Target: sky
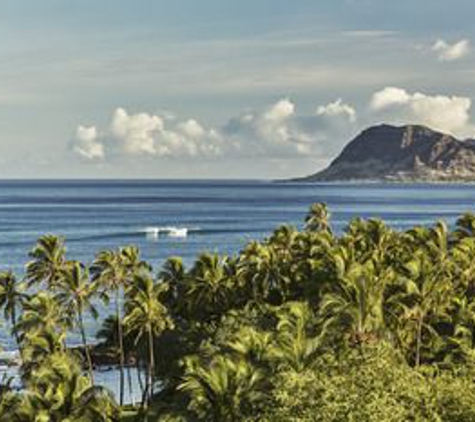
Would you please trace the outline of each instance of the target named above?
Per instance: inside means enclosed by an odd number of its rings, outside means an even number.
[[[277,179],[307,175],[325,167],[353,137],[366,127],[376,124],[423,124],[463,139],[475,137],[475,114],[472,102],[475,98],[475,2],[471,0],[225,0],[41,0],[0,0],[0,178],[183,178],[190,179],[227,178]]]

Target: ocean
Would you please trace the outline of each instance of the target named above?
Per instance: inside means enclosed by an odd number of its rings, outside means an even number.
[[[39,235],[50,233],[66,237],[68,258],[90,263],[97,251],[128,245],[138,245],[143,258],[152,263],[157,271],[168,256],[181,256],[189,266],[201,251],[236,253],[251,239],[263,239],[281,224],[290,224],[300,228],[311,203],[325,202],[330,208],[334,230],[341,231],[350,220],[356,217],[380,217],[393,227],[401,229],[418,224],[429,225],[442,218],[451,225],[462,212],[475,211],[475,185],[433,184],[363,184],[345,183],[311,184],[256,181],[0,181],[0,269],[13,269],[21,278],[29,253]],[[0,345],[7,351],[14,350],[14,341],[4,328],[0,328]],[[92,339],[101,322],[87,319],[88,334]],[[114,386],[114,373],[97,377],[105,385]],[[78,344],[78,337],[74,335],[69,340],[71,344]]]

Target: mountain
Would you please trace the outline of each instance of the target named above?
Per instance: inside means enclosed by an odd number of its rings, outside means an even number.
[[[334,161],[325,169],[313,175],[298,180],[305,181],[346,181],[353,180],[396,181],[475,181],[475,140],[460,140],[450,135],[442,133],[420,125],[393,126],[384,124],[366,129],[348,144]]]

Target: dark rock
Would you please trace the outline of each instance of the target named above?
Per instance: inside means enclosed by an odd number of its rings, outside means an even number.
[[[475,140],[462,141],[450,135],[442,133],[420,125],[409,125],[398,127],[387,125],[381,125],[372,127],[364,131],[348,144],[337,158],[324,170],[313,175],[297,180],[304,181],[347,181],[351,180],[398,181],[475,181]]]

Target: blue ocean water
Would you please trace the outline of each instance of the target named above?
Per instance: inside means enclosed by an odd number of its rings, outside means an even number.
[[[300,226],[310,205],[315,202],[328,203],[333,216],[333,225],[341,229],[351,218],[376,216],[399,228],[415,224],[429,224],[440,217],[452,222],[461,212],[475,210],[475,185],[309,184],[239,181],[37,181],[2,181],[0,185],[0,269],[9,268],[21,274],[28,259],[27,254],[40,234],[52,233],[66,237],[69,257],[89,263],[98,250],[131,244],[139,245],[144,258],[158,266],[169,255],[181,255],[188,263],[202,250],[225,252],[236,252],[247,240],[265,237],[279,224],[288,223]],[[156,239],[146,235],[145,230],[150,227],[166,227],[189,228],[187,238],[171,237],[164,233]]]
[[[66,237],[69,258],[91,263],[96,251],[132,244],[139,246],[143,257],[159,269],[160,264],[171,255],[181,255],[189,265],[201,250],[235,253],[251,239],[262,239],[280,224],[292,224],[300,228],[310,205],[315,202],[326,202],[331,210],[334,228],[339,231],[354,217],[380,217],[394,227],[403,228],[417,224],[431,224],[440,218],[452,224],[458,215],[467,211],[475,211],[475,185],[377,184],[311,184],[252,181],[0,181],[0,269],[14,269],[20,276],[28,259],[27,254],[39,236],[46,233],[52,233]],[[0,344],[8,350],[13,350],[14,344],[10,336],[4,329],[0,334]],[[88,319],[88,334],[92,337],[99,326],[99,322]],[[186,237],[170,237],[170,229],[188,229]],[[147,234],[147,228],[167,228],[168,232],[160,232],[158,236]],[[77,342],[73,335],[71,343]]]

